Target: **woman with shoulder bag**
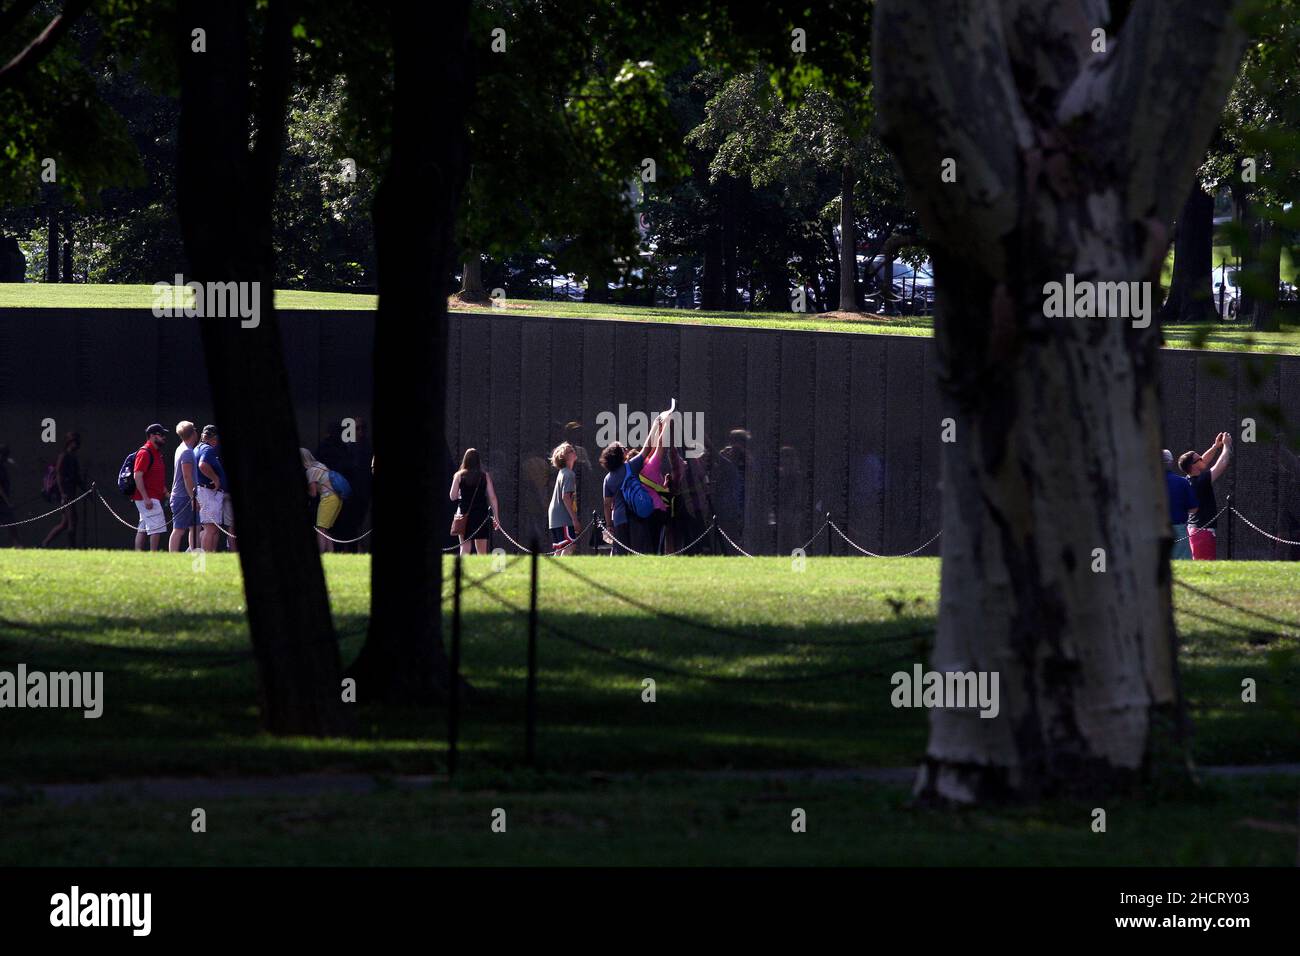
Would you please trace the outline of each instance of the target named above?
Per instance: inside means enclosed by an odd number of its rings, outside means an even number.
[[[490,474],[482,468],[479,452],[470,447],[465,452],[460,469],[454,475],[449,494],[450,500],[457,502],[458,507],[449,532],[459,538],[461,554],[471,554],[476,546],[479,554],[488,553],[492,530],[500,527],[498,522],[499,506]]]

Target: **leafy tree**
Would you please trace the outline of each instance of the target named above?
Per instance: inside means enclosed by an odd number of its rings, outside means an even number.
[[[343,121],[348,81],[339,74],[315,83],[306,80],[297,84],[290,95],[286,132],[286,145],[275,201],[274,231],[279,287],[331,291],[359,291],[375,289],[375,258],[372,213],[378,177],[357,168],[358,158],[351,155]]]
[[[1300,82],[1300,5],[1291,0],[1278,1],[1255,9],[1251,22],[1255,40],[1248,48],[1241,69],[1224,109],[1220,141],[1206,167],[1231,189],[1238,220],[1226,233],[1244,264],[1241,277],[1242,299],[1239,316],[1249,318],[1258,331],[1278,331],[1277,304],[1282,247],[1295,244],[1300,224]]]
[[[486,299],[479,272],[481,253],[497,259],[546,246],[556,271],[590,277],[589,292],[601,295],[620,262],[625,273],[636,259],[639,240],[629,184],[642,173],[644,159],[653,160],[656,175],[670,175],[679,161],[680,142],[674,142],[661,64],[633,54],[628,35],[646,39],[645,24],[630,19],[621,6],[594,1],[576,4],[557,0],[497,0],[475,5],[471,27],[477,80],[468,129],[472,165],[458,236],[465,254],[461,297],[477,301]],[[492,30],[505,31],[494,51]]]

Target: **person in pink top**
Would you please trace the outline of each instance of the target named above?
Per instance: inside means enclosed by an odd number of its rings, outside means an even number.
[[[654,510],[648,518],[640,518],[630,508],[628,514],[632,549],[645,554],[663,553],[669,536],[670,521],[675,501],[675,490],[684,470],[683,463],[672,445],[670,410],[659,415],[651,426],[646,445],[626,463],[630,473],[637,475],[654,503]]]

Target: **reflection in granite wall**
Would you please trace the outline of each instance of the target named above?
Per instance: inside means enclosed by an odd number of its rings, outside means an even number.
[[[682,412],[703,412],[703,457],[694,463],[689,507],[705,523],[713,516],[736,542],[753,553],[787,553],[806,544],[810,554],[854,554],[845,542],[826,531],[807,544],[828,514],[862,547],[887,554],[909,552],[940,530],[938,474],[940,428],[932,344],[925,338],[568,319],[519,314],[451,316],[447,401],[448,457],[457,462],[466,447],[477,447],[493,474],[506,528],[520,541],[548,540],[546,510],[556,472],[548,462],[550,450],[565,439],[579,447],[579,507],[585,522],[602,503],[597,420],[602,413],[657,412],[675,396]],[[43,419],[55,419],[57,432],[80,431],[83,469],[104,486],[112,485],[118,466],[151,421],[212,420],[206,377],[195,321],[123,310],[9,310],[0,321],[0,442],[11,445],[13,497],[20,517],[38,513],[41,473],[59,446],[40,442]],[[1255,523],[1281,537],[1300,539],[1300,358],[1164,351],[1160,368],[1168,448],[1205,450],[1219,430],[1240,431],[1242,417],[1255,417],[1260,438],[1253,446],[1238,442],[1235,462],[1216,488]],[[289,373],[302,443],[316,448],[332,423],[370,418],[372,316],[369,312],[281,312]],[[1220,549],[1237,558],[1300,559],[1300,548],[1274,543],[1237,522],[1220,522]],[[131,535],[96,508],[83,507],[84,544],[129,547]],[[432,492],[445,499],[449,475],[439,477]],[[700,547],[727,550],[716,537]],[[938,541],[920,553],[938,554]]]

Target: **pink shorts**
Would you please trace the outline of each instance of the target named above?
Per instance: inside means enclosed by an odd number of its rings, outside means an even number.
[[[1216,560],[1217,541],[1215,531],[1211,529],[1197,529],[1189,528],[1189,543],[1191,547],[1193,560]]]

